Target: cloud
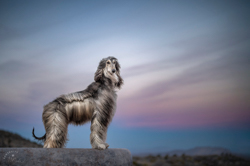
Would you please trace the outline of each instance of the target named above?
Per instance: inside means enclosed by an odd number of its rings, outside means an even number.
[[[249,38],[236,39],[235,43],[231,42],[228,44],[222,43],[219,47],[217,43],[212,43],[208,49],[200,49],[199,45],[197,49],[190,47],[187,53],[167,60],[163,59],[150,63],[132,67],[125,71],[125,75],[129,80],[133,79],[137,79],[137,83],[130,89],[138,89],[121,99],[118,116],[125,118],[124,123],[128,126],[156,126],[160,127],[173,126],[191,126],[214,125],[228,125],[233,123],[238,124],[247,122],[250,114],[249,109],[249,105],[244,98],[250,97],[246,90],[250,88],[249,69],[249,49],[247,45]],[[159,74],[162,78],[148,84],[153,79],[152,75],[156,73],[161,73],[161,71],[170,72],[178,67],[182,70],[169,78],[168,74],[162,75]],[[140,81],[142,76],[144,76],[144,81]],[[200,45],[205,46],[201,41]],[[121,95],[128,93],[121,92]]]

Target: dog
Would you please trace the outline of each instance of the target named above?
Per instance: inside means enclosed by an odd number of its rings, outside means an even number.
[[[120,65],[115,57],[108,57],[101,60],[98,67],[94,77],[95,82],[91,83],[85,90],[60,96],[48,104],[44,106],[44,110],[42,116],[43,122],[46,132],[44,136],[40,137],[35,136],[33,127],[32,135],[35,139],[44,141],[44,148],[64,148],[67,140],[67,130],[68,124],[81,125],[91,120],[91,127],[90,142],[93,149],[99,149],[101,150],[106,149],[110,146],[106,142],[107,130],[108,126],[112,120],[116,110],[116,100],[117,98],[116,89],[120,89],[123,84],[123,80],[120,74]]]

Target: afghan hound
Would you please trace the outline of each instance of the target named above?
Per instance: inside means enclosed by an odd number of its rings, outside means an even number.
[[[32,133],[34,138],[40,140],[44,141],[44,148],[60,148],[64,147],[67,140],[67,128],[70,123],[77,125],[81,125],[91,120],[91,128],[90,141],[92,148],[97,149],[105,149],[110,146],[106,143],[107,130],[108,126],[112,119],[115,113],[116,107],[116,101],[117,97],[116,93],[116,89],[120,89],[123,84],[123,80],[120,75],[120,65],[115,57],[108,57],[101,60],[98,67],[94,77],[95,82],[91,83],[85,90],[60,96],[53,101],[48,104],[44,106],[44,110],[42,116],[43,121],[46,132],[44,136],[40,137],[36,137],[34,133],[34,127]]]

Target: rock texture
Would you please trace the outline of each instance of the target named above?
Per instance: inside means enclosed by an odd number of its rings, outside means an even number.
[[[14,165],[23,166],[35,166],[33,165],[40,166],[59,166],[57,165],[63,166],[65,165],[80,166],[132,166],[132,157],[130,151],[126,149],[108,149],[104,150],[86,149],[71,149],[61,148],[55,149],[33,148],[0,148],[0,166],[10,166]]]

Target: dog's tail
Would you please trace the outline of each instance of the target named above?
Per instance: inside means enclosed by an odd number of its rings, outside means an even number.
[[[35,136],[34,131],[34,127],[32,133],[32,134],[35,139],[45,141],[46,139],[46,132],[44,136],[40,137]]]

